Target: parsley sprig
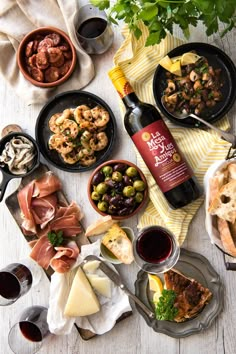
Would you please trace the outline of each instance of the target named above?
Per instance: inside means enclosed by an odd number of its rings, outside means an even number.
[[[173,321],[178,312],[178,308],[174,307],[175,300],[176,298],[176,292],[173,290],[169,290],[163,289],[161,297],[160,297],[155,310],[156,319],[161,320],[166,320]]]
[[[222,33],[222,36],[236,26],[236,4],[235,0],[229,0],[225,1],[219,0],[168,0],[117,0],[113,2],[110,0],[90,0],[90,2],[101,10],[110,9],[109,18],[111,22],[117,24],[117,20],[124,20],[128,25],[130,29],[138,39],[142,34],[139,25],[139,20],[142,20],[149,30],[149,35],[146,42],[146,46],[157,44],[164,38],[168,32],[173,33],[173,26],[178,25],[182,30],[187,39],[189,36],[189,25],[197,26],[198,21],[202,21],[206,28],[207,37],[219,31],[219,23],[222,22],[227,25]]]
[[[59,230],[60,231],[54,231],[48,232],[48,234],[47,235],[50,242],[54,247],[56,247],[60,246],[63,242],[64,240],[63,235],[63,231]]]

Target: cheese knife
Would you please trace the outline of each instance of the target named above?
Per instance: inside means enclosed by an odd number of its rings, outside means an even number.
[[[117,273],[98,257],[94,255],[90,255],[85,258],[85,259],[83,263],[85,263],[92,260],[96,260],[100,262],[99,267],[108,277],[110,279],[128,295],[151,319],[155,319],[155,314],[136,296],[124,285],[119,274]]]

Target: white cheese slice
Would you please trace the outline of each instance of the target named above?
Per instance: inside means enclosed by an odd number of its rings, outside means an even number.
[[[88,262],[84,264],[83,269],[85,272],[85,273],[89,272],[87,273],[95,273],[98,268],[99,268],[100,262],[100,261],[95,260],[93,261],[88,261]]]
[[[109,278],[105,277],[100,277],[95,274],[88,274],[86,275],[90,282],[92,286],[97,292],[105,297],[110,298],[111,298],[111,282]]]
[[[100,310],[100,305],[98,300],[89,282],[81,268],[79,267],[75,275],[66,305],[64,311],[64,315],[69,317],[86,316],[96,313]]]

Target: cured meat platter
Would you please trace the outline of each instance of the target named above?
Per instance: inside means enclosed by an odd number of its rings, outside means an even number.
[[[34,179],[38,179],[50,170],[46,165],[40,164],[38,168],[30,175],[23,178],[20,185],[17,190],[6,198],[5,202],[10,212],[15,220],[27,242],[33,241],[33,240],[37,239],[37,236],[29,236],[24,233],[21,226],[22,224],[21,209],[20,209],[17,197],[18,192],[25,186]],[[78,327],[75,323],[75,326],[83,340],[89,340],[97,335],[89,330]],[[77,245],[80,246],[90,243],[88,239],[85,235],[82,225],[81,224],[82,231],[76,238]],[[62,191],[58,191],[57,194],[58,199],[61,205],[67,206],[69,204],[65,196]],[[118,322],[130,316],[133,313],[130,311],[122,314],[122,316],[116,321]],[[45,272],[49,280],[54,271],[50,266]]]

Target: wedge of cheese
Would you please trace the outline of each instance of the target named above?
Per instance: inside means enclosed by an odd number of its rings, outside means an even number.
[[[111,282],[109,278],[105,277],[101,277],[95,274],[88,274],[86,275],[89,280],[90,283],[95,290],[101,295],[108,298],[111,298]]]
[[[100,261],[95,260],[93,261],[88,261],[88,262],[84,264],[83,269],[85,273],[95,273],[98,268],[99,268],[100,262]]]
[[[73,280],[72,286],[69,295],[64,311],[64,315],[69,317],[86,316],[96,313],[100,310],[100,305],[98,300],[89,282],[82,269],[79,267]]]

